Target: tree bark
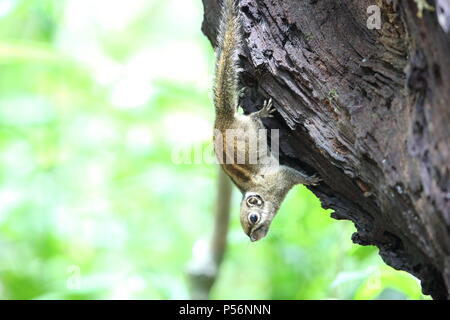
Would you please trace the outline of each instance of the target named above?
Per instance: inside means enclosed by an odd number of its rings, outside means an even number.
[[[243,47],[239,54],[241,66],[240,81],[247,90],[241,102],[245,112],[253,112],[266,98],[271,97],[278,112],[275,118],[264,121],[268,128],[280,128],[281,160],[310,173],[318,173],[324,180],[319,186],[309,188],[320,198],[323,207],[333,209],[332,218],[352,220],[357,228],[351,239],[361,245],[376,245],[384,261],[393,268],[409,272],[421,280],[423,292],[437,299],[450,299],[450,36],[438,22],[436,11],[424,10],[422,17],[418,16],[418,7],[416,1],[362,0],[337,1],[333,0],[238,0],[243,28]],[[214,46],[220,6],[219,0],[203,0],[205,11],[202,29]],[[381,14],[381,28],[370,30],[366,24],[371,15],[367,10],[371,5],[377,5]]]

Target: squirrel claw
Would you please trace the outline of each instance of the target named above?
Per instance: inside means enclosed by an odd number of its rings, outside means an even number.
[[[322,180],[319,176],[315,175],[313,175],[313,176],[309,178],[310,182],[309,184],[315,186],[317,186]]]
[[[271,97],[269,100],[266,100],[264,101],[262,109],[257,112],[257,115],[261,118],[269,118],[273,117],[273,114],[276,110],[273,106]]]

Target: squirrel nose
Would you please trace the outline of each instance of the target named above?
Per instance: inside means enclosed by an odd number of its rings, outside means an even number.
[[[265,226],[263,225],[259,227],[250,231],[249,236],[251,241],[254,242],[259,240],[265,237],[267,233],[268,228]]]
[[[252,230],[249,234],[249,237],[252,243],[253,242],[257,241],[261,238],[259,233],[257,231],[256,233],[254,229],[253,232]]]

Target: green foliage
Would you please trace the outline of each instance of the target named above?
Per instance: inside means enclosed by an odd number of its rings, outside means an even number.
[[[0,0],[0,203],[0,299],[84,299],[131,298],[164,299],[189,298],[185,272],[195,240],[209,236],[212,228],[217,167],[204,164],[177,164],[173,162],[174,150],[195,145],[208,148],[211,135],[213,112],[209,96],[212,75],[213,53],[207,40],[200,32],[202,13],[201,2],[196,0],[136,1],[86,0]],[[213,298],[332,299],[422,298],[417,281],[409,275],[383,265],[374,248],[354,246],[349,239],[354,227],[350,222],[334,222],[310,192],[302,187],[292,191],[274,222],[269,237],[258,243],[250,243],[241,230],[237,217],[239,196],[235,193],[228,249],[219,279],[213,290]]]

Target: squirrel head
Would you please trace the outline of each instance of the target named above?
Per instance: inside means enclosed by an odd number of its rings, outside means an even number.
[[[276,213],[276,206],[266,199],[260,194],[255,192],[247,192],[242,199],[240,213],[240,219],[241,225],[245,233],[249,236],[251,241],[256,241],[266,236],[273,218]]]

